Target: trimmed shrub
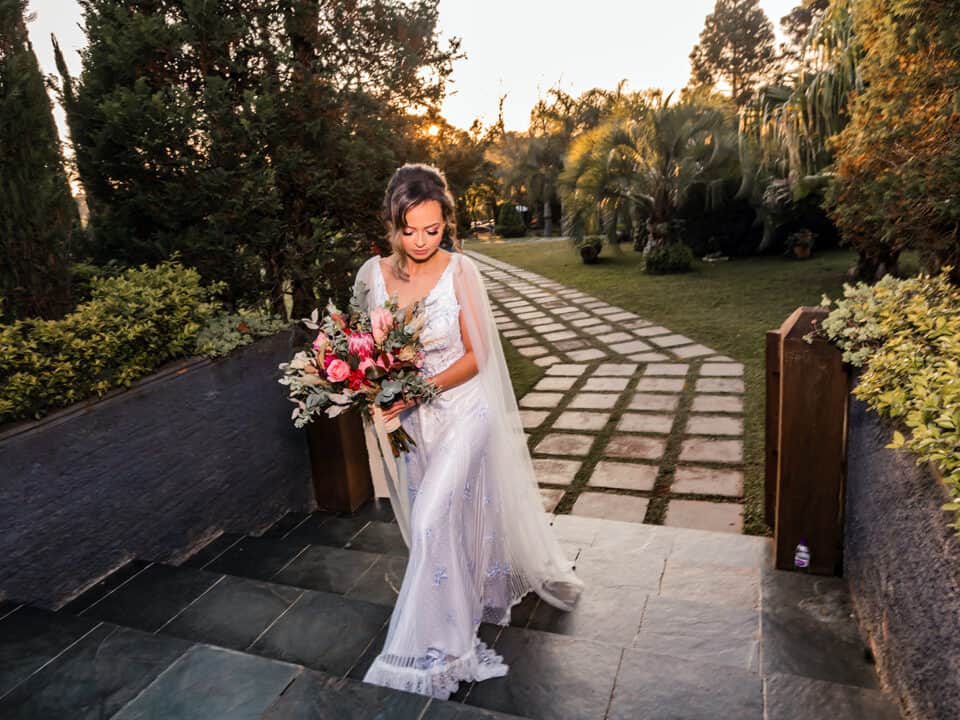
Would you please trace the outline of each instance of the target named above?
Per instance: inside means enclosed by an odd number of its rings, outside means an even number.
[[[665,243],[650,250],[644,258],[644,271],[650,274],[664,274],[686,272],[691,269],[694,258],[692,251],[685,243],[678,241]]]
[[[822,305],[835,307],[824,321],[820,332],[843,350],[845,362],[864,369],[853,393],[878,414],[894,419],[906,433],[896,430],[889,448],[903,447],[916,454],[918,464],[930,462],[938,467],[955,501],[944,507],[956,513],[955,528],[960,536],[960,289],[949,282],[950,266],[937,276],[922,275],[902,281],[888,275],[875,285],[844,285],[844,299],[834,303],[824,295]]]
[[[273,334],[289,326],[289,323],[278,317],[261,310],[251,309],[242,309],[237,313],[230,313],[214,316],[208,320],[197,336],[195,352],[199,355],[213,357],[224,356],[238,347],[252,343],[257,338]]]
[[[91,277],[89,300],[77,306],[75,310],[58,320],[26,319],[0,327],[0,423],[45,416],[48,412],[129,384],[167,362],[196,354],[199,331],[216,317],[220,307],[213,297],[223,289],[223,282],[203,286],[198,272],[173,259],[151,268],[145,265],[127,270],[114,277]],[[204,347],[218,352],[225,349],[227,337],[209,341]],[[250,328],[271,328],[275,325],[254,319]],[[213,325],[206,337],[217,335]]]
[[[526,227],[520,214],[515,205],[511,203],[506,203],[500,208],[495,229],[496,234],[509,238],[514,237],[523,237],[526,233]]]

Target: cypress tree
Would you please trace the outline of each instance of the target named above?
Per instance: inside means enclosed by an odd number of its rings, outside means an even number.
[[[56,318],[69,309],[69,267],[72,237],[79,224],[78,208],[71,194],[60,149],[60,144],[45,83],[28,36],[25,19],[27,0],[0,0],[0,258],[0,287],[3,302],[0,311],[5,321],[28,317]]]

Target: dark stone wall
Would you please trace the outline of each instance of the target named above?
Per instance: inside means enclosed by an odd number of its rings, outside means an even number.
[[[898,697],[911,718],[930,720],[960,718],[960,543],[947,523],[952,516],[939,509],[949,498],[945,485],[924,466],[917,466],[911,453],[884,448],[892,437],[892,429],[863,403],[851,396],[849,424],[844,567],[862,629],[873,647],[881,677]]]
[[[0,444],[0,594],[54,609],[81,589],[131,557],[153,560],[176,559],[221,531],[244,533],[259,531],[289,510],[308,511],[314,506],[305,430],[294,428],[278,364],[291,358],[290,331],[286,330],[216,359],[193,358],[163,366],[158,372],[100,400],[81,403],[38,421],[2,429]]]

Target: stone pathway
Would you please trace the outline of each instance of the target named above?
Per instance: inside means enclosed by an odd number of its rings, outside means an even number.
[[[522,354],[546,369],[546,375],[519,402],[547,511],[627,521],[742,533],[744,397],[743,365],[691,339],[589,295],[513,265],[468,250],[483,274],[501,335]]]

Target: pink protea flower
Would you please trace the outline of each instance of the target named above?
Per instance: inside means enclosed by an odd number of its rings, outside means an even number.
[[[339,382],[347,379],[351,372],[350,367],[346,362],[335,357],[327,366],[326,370],[327,378],[334,382]]]
[[[377,307],[372,310],[370,317],[373,337],[378,344],[383,342],[395,322],[392,313],[387,309],[383,307]]]
[[[358,371],[365,374],[365,370],[369,367],[374,367],[377,365],[371,357],[364,357],[360,362],[358,366]]]
[[[362,359],[371,357],[375,349],[375,344],[374,337],[369,333],[364,332],[352,334],[348,338],[348,351]]]

